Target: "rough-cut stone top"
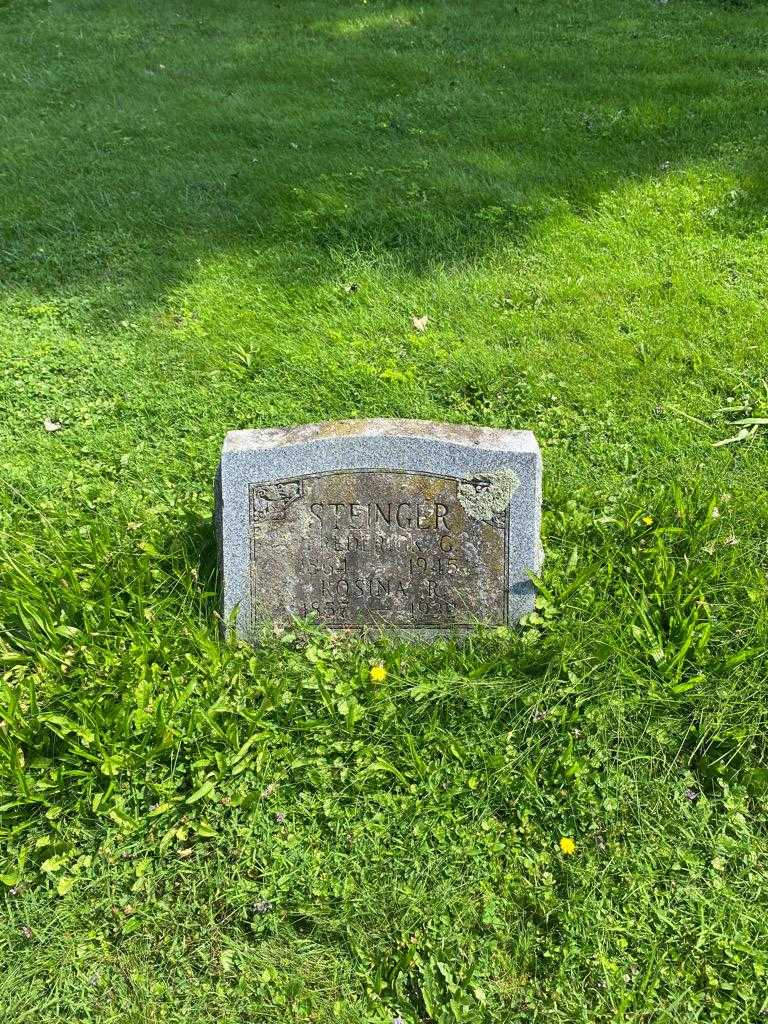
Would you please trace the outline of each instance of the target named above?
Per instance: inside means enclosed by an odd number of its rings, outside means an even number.
[[[223,448],[224,453],[257,449],[273,449],[324,441],[373,437],[405,437],[444,442],[464,447],[503,451],[529,451],[538,447],[531,431],[490,428],[481,426],[440,423],[424,420],[372,418],[331,421],[284,428],[268,428],[230,431],[226,436]]]

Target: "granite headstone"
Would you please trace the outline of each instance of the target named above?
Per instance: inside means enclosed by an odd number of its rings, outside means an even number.
[[[530,577],[540,565],[541,453],[532,432],[407,420],[368,419],[330,422],[279,429],[231,431],[225,439],[217,479],[217,520],[223,588],[222,614],[244,640],[255,636],[261,624],[311,616],[329,628],[391,630],[428,638],[481,625],[511,624],[532,609],[535,593]]]

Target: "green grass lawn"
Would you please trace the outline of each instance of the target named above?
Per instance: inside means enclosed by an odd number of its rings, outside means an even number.
[[[224,1024],[304,1022],[439,1024],[501,1022],[756,1022],[768,1012],[768,422],[768,375],[768,5],[707,0],[280,0],[0,0],[0,876],[0,1020],[28,1024]],[[222,645],[217,630],[211,481],[226,430],[368,415],[419,417],[535,430],[543,450],[545,574],[537,611],[522,627],[424,647],[330,637],[303,625],[252,650]]]

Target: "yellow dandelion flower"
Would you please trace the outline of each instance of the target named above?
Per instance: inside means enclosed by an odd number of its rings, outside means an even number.
[[[378,664],[371,667],[370,672],[370,680],[375,683],[382,683],[386,678],[388,673],[385,667],[380,664]]]
[[[642,517],[642,522],[647,526],[653,525],[654,520],[651,515],[646,515]]]
[[[562,853],[567,856],[575,854],[576,845],[572,837],[561,837],[559,841],[559,846]]]

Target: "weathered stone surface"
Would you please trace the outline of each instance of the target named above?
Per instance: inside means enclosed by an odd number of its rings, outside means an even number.
[[[418,421],[373,419],[332,422],[288,428],[230,432],[225,440],[217,481],[217,509],[225,621],[233,618],[238,636],[252,638],[260,623],[314,615],[320,622],[337,629],[395,629],[426,637],[483,624],[512,623],[533,606],[534,590],[528,574],[538,569],[542,458],[532,433]]]

